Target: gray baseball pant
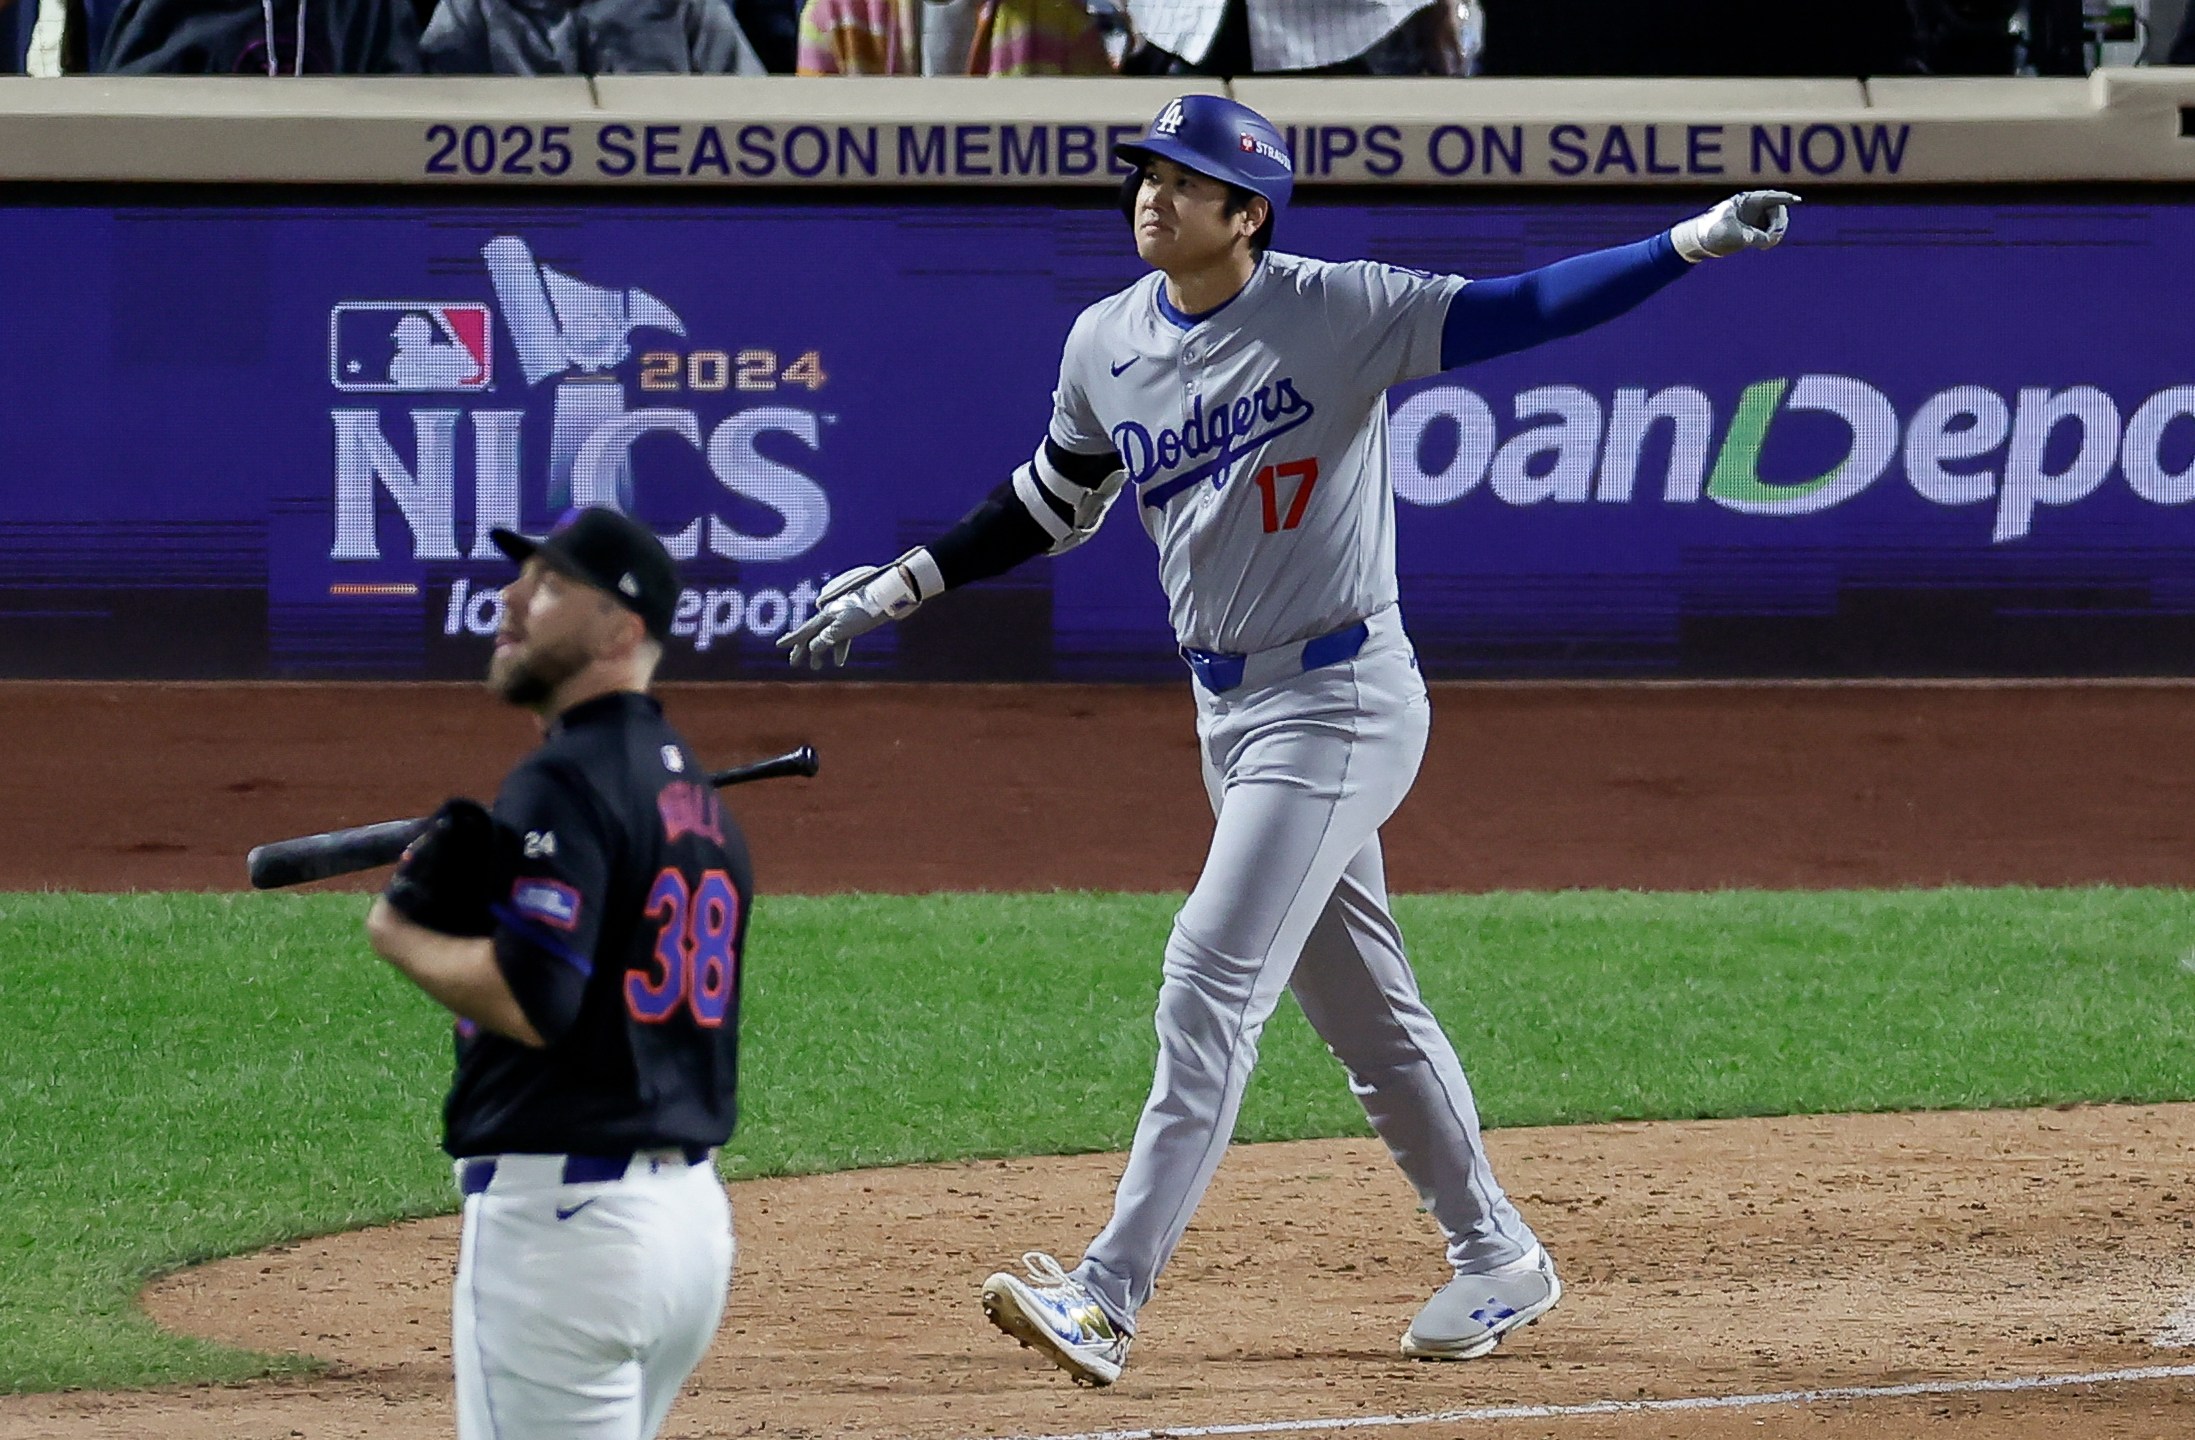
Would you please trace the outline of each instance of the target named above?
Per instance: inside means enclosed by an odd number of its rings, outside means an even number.
[[[1177,1246],[1230,1140],[1262,1030],[1286,987],[1294,991],[1310,1023],[1345,1068],[1370,1121],[1447,1237],[1448,1259],[1457,1270],[1481,1270],[1522,1257],[1537,1241],[1490,1171],[1471,1090],[1454,1048],[1421,998],[1387,902],[1378,829],[1399,805],[1417,774],[1429,729],[1430,703],[1398,614],[1392,608],[1372,618],[1370,639],[1354,660],[1216,696],[1196,686],[1204,776],[1217,821],[1207,862],[1170,933],[1156,1015],[1159,1051],[1154,1080],[1117,1193],[1114,1214],[1074,1273],[1117,1324],[1128,1330]]]

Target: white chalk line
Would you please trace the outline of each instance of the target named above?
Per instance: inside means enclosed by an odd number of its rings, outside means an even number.
[[[1635,1400],[1609,1400],[1569,1405],[1508,1405],[1423,1413],[1149,1428],[1016,1438],[1020,1440],[1184,1440],[1207,1437],[1326,1432],[1439,1424],[1446,1425],[1509,1420],[1541,1420],[1625,1414],[1725,1410],[1840,1401],[2021,1392],[2178,1378],[2195,1378],[2195,1365],[2172,1365],[2002,1379],[1952,1380],[1873,1386],[1853,1386],[1734,1395]]]

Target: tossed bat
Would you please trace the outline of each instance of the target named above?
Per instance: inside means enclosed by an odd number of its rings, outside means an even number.
[[[393,863],[429,823],[425,817],[382,822],[276,841],[254,847],[247,857],[250,884],[257,889],[281,888]],[[820,763],[813,747],[805,744],[781,756],[709,774],[710,785],[720,787],[786,776],[815,776]]]

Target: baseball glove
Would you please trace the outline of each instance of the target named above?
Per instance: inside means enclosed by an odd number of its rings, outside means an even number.
[[[489,907],[508,895],[516,870],[516,847],[512,838],[479,802],[461,797],[448,800],[430,817],[425,831],[406,850],[384,895],[390,905],[412,922],[445,935],[485,938],[497,927]]]

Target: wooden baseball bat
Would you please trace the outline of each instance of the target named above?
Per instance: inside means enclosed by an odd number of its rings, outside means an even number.
[[[276,841],[254,847],[246,858],[250,883],[256,889],[282,888],[393,863],[429,823],[425,817],[387,821]],[[778,757],[710,773],[709,784],[720,787],[788,776],[815,776],[820,766],[814,747],[803,745]]]

